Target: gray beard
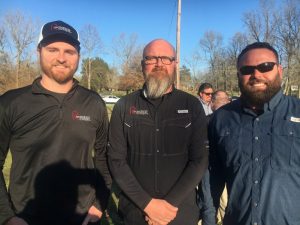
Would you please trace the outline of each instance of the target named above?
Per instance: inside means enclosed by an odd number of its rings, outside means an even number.
[[[163,78],[160,78],[154,75],[148,74],[146,80],[146,89],[147,97],[149,97],[151,99],[156,99],[162,97],[166,92],[171,85],[173,85],[174,81],[173,75],[172,78],[168,75],[166,74],[161,77]]]

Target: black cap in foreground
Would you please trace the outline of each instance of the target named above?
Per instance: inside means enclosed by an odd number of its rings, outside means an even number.
[[[79,50],[80,48],[79,34],[78,33],[73,27],[66,23],[62,21],[55,21],[44,24],[43,26],[42,26],[38,42],[38,46],[58,41],[62,41],[71,44]]]

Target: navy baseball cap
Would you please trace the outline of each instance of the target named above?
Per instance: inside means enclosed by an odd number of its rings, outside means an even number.
[[[41,29],[38,42],[38,44],[39,48],[41,44],[48,44],[53,42],[60,41],[66,42],[72,45],[78,49],[79,51],[80,47],[79,33],[78,35],[78,33],[73,27],[66,23],[62,21],[55,21],[44,24]]]

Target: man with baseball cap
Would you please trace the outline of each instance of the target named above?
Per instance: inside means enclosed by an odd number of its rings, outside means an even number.
[[[8,192],[6,187],[2,171],[0,179],[0,224],[11,225],[75,225],[98,224],[106,205],[111,181],[106,161],[106,151],[108,120],[105,104],[99,95],[79,85],[77,80],[73,78],[78,66],[80,54],[80,44],[78,32],[71,26],[61,21],[54,21],[46,24],[42,27],[37,48],[42,74],[29,86],[9,91],[0,97],[0,165],[2,169],[9,149],[12,155],[12,164]]]

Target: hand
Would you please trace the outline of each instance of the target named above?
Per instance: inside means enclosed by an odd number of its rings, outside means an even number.
[[[15,217],[10,218],[5,225],[28,225],[28,223],[21,218],[15,216]]]
[[[88,213],[83,222],[82,225],[88,225],[89,222],[97,222],[101,218],[103,213],[98,209],[94,206],[91,206],[88,211]]]
[[[149,225],[159,225],[161,224],[157,223],[152,220],[147,216],[145,216],[145,219],[148,224]]]
[[[166,225],[172,221],[176,216],[178,209],[178,208],[173,206],[166,201],[161,199],[152,199],[148,204],[144,210],[150,220],[148,220],[149,222],[156,224],[156,223],[160,225]]]

